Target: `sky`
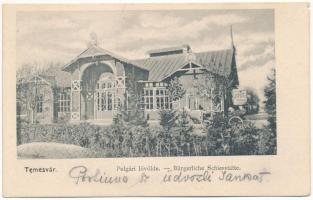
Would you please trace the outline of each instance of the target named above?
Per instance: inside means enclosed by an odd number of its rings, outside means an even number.
[[[240,86],[241,88],[249,87],[255,89],[260,98],[264,100],[263,90],[267,82],[266,78],[272,68],[275,68],[274,10],[253,10],[248,10],[152,10],[148,11],[140,10],[129,11],[125,10],[115,11],[77,11],[21,12],[17,13],[17,67],[27,64],[38,64],[44,67],[52,62],[65,64],[87,48],[91,35],[97,35],[99,46],[103,48],[129,59],[145,58],[149,50],[185,44],[189,44],[194,52],[224,49],[231,48],[230,25],[233,29],[233,38],[237,53],[236,56]]]

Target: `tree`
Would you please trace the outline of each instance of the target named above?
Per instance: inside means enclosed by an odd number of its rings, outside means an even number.
[[[225,92],[223,91],[227,85],[227,80],[223,77],[217,76],[211,73],[206,73],[198,77],[196,81],[194,81],[194,88],[195,88],[198,95],[202,97],[210,97],[213,91],[214,93]]]
[[[179,114],[178,116],[177,123],[179,130],[180,128],[180,133],[183,134],[187,134],[192,131],[193,127],[190,122],[191,121],[190,117],[188,113],[184,108]]]
[[[125,102],[121,110],[122,119],[127,123],[134,125],[144,126],[144,127],[148,126],[146,117],[145,116],[144,111],[141,107],[141,100],[140,91],[142,91],[139,84],[135,82],[134,76],[130,75],[129,77],[128,84],[128,91],[127,96],[125,93]]]
[[[268,145],[270,148],[268,153],[271,154],[275,154],[276,152],[276,78],[276,74],[275,69],[272,69],[271,74],[267,77],[268,81],[268,85],[265,87],[264,91],[265,99],[266,99],[264,102],[265,106],[265,110],[268,115],[268,124],[267,128],[270,130],[271,134],[269,138]]]
[[[242,128],[235,132],[233,126],[231,129],[231,135],[229,144],[230,148],[230,154],[235,155],[255,155],[259,152],[258,151],[259,131],[255,126],[253,123],[247,123],[244,128]]]
[[[244,106],[247,112],[247,114],[254,114],[258,112],[259,110],[259,102],[260,100],[258,96],[255,91],[251,88],[246,88],[247,94],[247,102],[245,106]]]
[[[43,79],[39,76],[44,72],[43,68],[39,67],[39,65],[35,63],[34,65],[24,65],[20,67],[17,71],[17,79],[16,90],[17,96],[16,98],[18,110],[17,108],[17,113],[18,117],[22,109],[26,111],[28,116],[30,116],[30,122],[35,124],[36,120],[36,115],[37,109],[40,103],[44,103],[42,102],[45,101],[44,96],[43,98],[44,93],[48,92],[46,87],[43,87],[46,83],[41,80]]]
[[[165,132],[165,133],[169,133],[170,129],[175,126],[175,122],[177,117],[176,116],[176,111],[171,109],[169,110],[161,110],[159,111],[160,119],[160,124],[163,128]]]
[[[191,133],[193,129],[193,127],[191,123],[191,119],[188,113],[184,108],[178,115],[177,124],[178,127],[177,127],[179,146],[181,147],[181,151],[182,155],[191,155],[191,150],[192,138]]]
[[[168,88],[170,96],[170,98],[172,101],[176,101],[180,99],[185,95],[186,91],[183,86],[180,82],[178,78],[176,76],[174,79],[170,81]]]
[[[230,138],[229,135],[230,135],[228,130],[227,123],[227,118],[220,113],[214,113],[211,118],[207,121],[206,126],[207,133],[206,138],[206,143],[208,155],[225,155],[229,154],[229,148],[230,150],[229,143]]]

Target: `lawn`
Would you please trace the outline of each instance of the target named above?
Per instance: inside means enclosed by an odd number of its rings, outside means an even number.
[[[84,148],[79,146],[67,144],[53,143],[37,142],[33,142],[35,143],[30,143],[24,144],[17,146],[17,150],[18,158],[39,158],[46,159],[44,158],[55,159],[76,158],[86,158],[97,157],[97,154],[91,150],[87,148]]]

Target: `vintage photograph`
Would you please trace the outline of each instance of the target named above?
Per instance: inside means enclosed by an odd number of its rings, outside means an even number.
[[[235,9],[171,10],[162,10],[48,11],[19,11],[16,15],[16,113],[17,155],[19,159],[139,157],[217,156],[277,155],[276,111],[275,46],[274,9]]]

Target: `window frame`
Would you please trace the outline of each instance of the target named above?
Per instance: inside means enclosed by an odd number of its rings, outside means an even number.
[[[43,113],[43,103],[44,97],[43,99],[43,94],[40,94],[36,96],[36,113]]]
[[[171,109],[171,105],[170,107],[171,102],[169,100],[170,96],[169,98],[169,92],[167,88],[163,87],[157,87],[155,90],[156,107],[157,110],[167,109]]]
[[[153,87],[147,87],[149,88],[144,88],[144,95],[143,93],[144,103],[143,101],[144,105],[144,110],[154,110],[154,91]]]
[[[71,95],[69,93],[65,92],[60,92],[58,95],[58,113],[67,113],[71,112]]]
[[[172,109],[172,101],[170,100],[169,91],[166,83],[158,83],[154,84],[150,83],[147,83],[143,89],[143,93],[141,99],[141,104],[142,104],[141,108],[148,111],[153,111],[167,109]]]

